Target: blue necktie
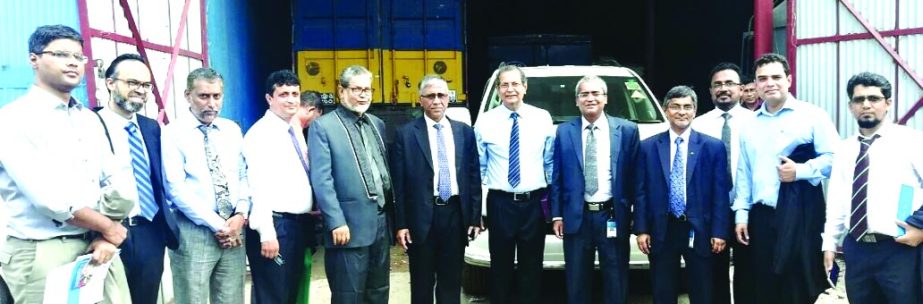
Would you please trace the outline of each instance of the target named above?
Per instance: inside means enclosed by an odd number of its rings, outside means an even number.
[[[433,126],[436,128],[437,146],[438,170],[438,188],[439,196],[445,203],[451,196],[451,179],[446,148],[445,141],[442,132],[443,125],[437,123]]]
[[[133,122],[129,122],[125,129],[128,133],[131,161],[139,199],[139,205],[141,210],[140,215],[149,220],[153,219],[159,209],[155,202],[153,192],[150,176],[149,163],[147,158],[144,153],[142,139],[141,139],[137,128]]]
[[[514,188],[518,187],[520,180],[519,146],[519,136],[518,113],[512,112],[510,116],[513,120],[510,136],[509,153],[509,163],[508,180],[510,185]]]
[[[681,143],[684,141],[681,137],[677,137],[675,141],[676,145],[676,151],[672,165],[670,177],[670,189],[669,193],[670,211],[674,216],[678,217],[684,214],[685,210],[685,168]]]

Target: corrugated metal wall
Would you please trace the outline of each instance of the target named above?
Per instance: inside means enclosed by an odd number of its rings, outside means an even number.
[[[923,95],[923,91],[875,39],[850,39],[842,35],[869,33],[850,11],[838,0],[797,0],[795,4],[795,30],[797,50],[796,64],[797,94],[799,98],[816,104],[827,110],[843,137],[855,134],[857,127],[854,119],[848,109],[846,83],[852,75],[866,71],[882,74],[892,82],[894,106],[890,115],[895,121],[904,115]],[[887,0],[875,1],[850,0],[856,11],[874,28],[879,31],[905,30],[923,27],[923,0]],[[919,76],[923,69],[923,34],[885,37],[886,42],[896,48],[897,52]],[[923,129],[923,114],[918,114],[906,124],[918,129]],[[798,40],[815,39],[807,41]]]
[[[26,92],[33,82],[34,74],[29,64],[28,37],[39,25],[56,24],[64,24],[80,31],[76,0],[63,1],[57,0],[5,0],[0,2],[0,41],[4,45],[0,49],[0,106],[7,104]],[[73,91],[73,96],[78,100],[86,104],[87,100],[85,81]]]

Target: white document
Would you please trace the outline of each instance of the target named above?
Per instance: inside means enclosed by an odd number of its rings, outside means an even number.
[[[48,273],[45,286],[44,295],[44,304],[90,304],[102,302],[104,299],[103,287],[112,260],[101,265],[91,265],[91,254],[76,257],[75,261],[58,267]],[[118,252],[111,259],[119,259]]]

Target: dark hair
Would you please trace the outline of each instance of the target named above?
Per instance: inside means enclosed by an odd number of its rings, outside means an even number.
[[[786,76],[790,76],[790,71],[789,64],[787,60],[784,56],[778,54],[772,53],[768,53],[761,56],[755,60],[754,65],[754,76],[756,70],[761,67],[768,64],[776,62],[780,63]]]
[[[207,67],[202,67],[194,70],[188,74],[187,79],[187,84],[186,91],[192,91],[194,88],[194,84],[196,80],[202,79],[211,82],[218,80],[223,81],[223,76],[215,70],[211,68]]]
[[[292,71],[288,70],[280,70],[272,73],[267,77],[265,90],[267,95],[273,95],[275,88],[282,86],[299,86],[300,88],[300,83],[296,75]]]
[[[318,107],[320,104],[320,96],[319,92],[311,90],[301,92],[300,103],[300,107],[305,108],[314,107]]]
[[[876,87],[880,88],[881,92],[884,96],[887,99],[891,98],[891,90],[892,88],[890,83],[884,76],[869,72],[863,72],[853,76],[848,80],[846,90],[849,98],[852,99],[854,93],[854,89],[858,84],[867,87]]]
[[[738,75],[738,78],[741,78],[740,68],[736,64],[728,62],[723,62],[718,64],[711,70],[710,74],[709,79],[713,78],[716,73],[726,70],[730,70],[734,72]]]
[[[64,25],[46,25],[42,26],[39,26],[31,35],[29,39],[29,49],[30,53],[37,54],[43,52],[47,45],[56,40],[61,39],[68,39],[78,42],[82,47],[84,42],[79,32],[72,28]]]
[[[666,108],[669,104],[671,100],[677,98],[690,97],[694,105],[697,105],[697,96],[694,90],[687,86],[683,85],[679,85],[672,88],[668,91],[663,99],[663,107]]]
[[[126,53],[116,57],[110,64],[108,68],[106,69],[105,74],[105,78],[111,78],[116,77],[118,66],[121,62],[126,61],[132,60],[140,62],[146,64],[147,62],[140,55],[132,53]]]

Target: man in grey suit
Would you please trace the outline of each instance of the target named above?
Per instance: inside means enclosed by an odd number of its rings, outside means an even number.
[[[315,191],[315,200],[323,215],[324,226],[325,268],[332,296],[332,303],[387,303],[389,290],[389,247],[391,243],[385,209],[391,208],[393,196],[389,171],[386,162],[387,156],[383,138],[384,124],[382,120],[367,113],[372,97],[372,73],[362,66],[354,65],[346,68],[340,75],[338,93],[340,104],[334,111],[315,120],[309,129],[308,139],[310,166],[310,179]]]

